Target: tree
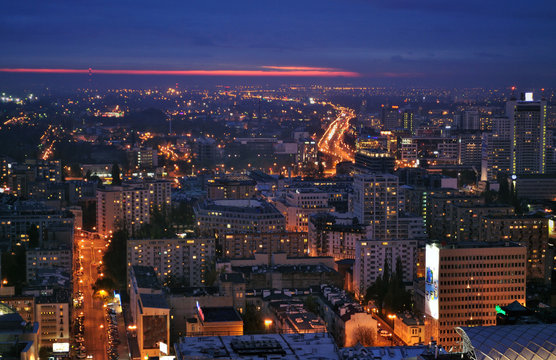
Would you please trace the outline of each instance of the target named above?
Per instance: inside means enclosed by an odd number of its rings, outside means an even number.
[[[245,311],[243,315],[244,329],[244,334],[257,334],[264,333],[264,325],[262,317],[260,311],[256,309],[255,305],[251,304],[246,304]]]
[[[127,231],[125,229],[121,230],[118,230],[114,233],[110,243],[103,257],[103,263],[105,267],[105,277],[112,279],[119,289],[125,289],[127,269],[126,262],[127,242],[129,235]]]
[[[122,184],[121,177],[121,171],[118,165],[119,164],[114,164],[112,168],[112,184],[115,185],[120,185]]]
[[[375,335],[375,331],[370,327],[366,326],[358,326],[354,331],[354,340],[358,343],[365,347],[374,346],[376,341]]]

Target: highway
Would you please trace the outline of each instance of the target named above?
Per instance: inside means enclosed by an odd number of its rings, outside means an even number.
[[[355,112],[351,109],[331,104],[338,113],[337,118],[333,121],[330,124],[321,138],[317,143],[319,151],[327,155],[331,158],[331,162],[327,164],[326,168],[334,168],[337,163],[344,161],[354,161],[354,150],[344,142],[344,133],[349,130],[351,119],[355,118]]]

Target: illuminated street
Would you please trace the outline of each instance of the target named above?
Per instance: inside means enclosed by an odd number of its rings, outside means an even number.
[[[352,149],[344,142],[344,133],[350,128],[350,122],[355,116],[354,111],[344,107],[334,106],[339,113],[338,117],[332,122],[330,124],[321,138],[318,143],[318,150],[331,157],[333,163],[327,164],[327,168],[333,167],[338,163],[344,161],[354,161],[354,149]]]
[[[83,306],[84,320],[84,332],[85,346],[87,354],[93,356],[93,359],[106,359],[106,352],[105,348],[106,340],[106,331],[103,330],[104,326],[104,313],[103,302],[101,298],[97,296],[93,296],[92,286],[95,282],[98,275],[97,265],[101,259],[105,241],[100,239],[92,240],[86,237],[76,236],[80,247],[81,258],[83,270],[83,274],[80,278],[79,285],[79,289],[83,292],[84,298]]]

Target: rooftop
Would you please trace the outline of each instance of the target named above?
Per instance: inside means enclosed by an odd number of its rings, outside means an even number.
[[[144,308],[145,307],[150,308],[169,309],[169,307],[163,294],[149,294],[141,293],[140,296],[141,302]]]
[[[156,273],[153,267],[149,266],[133,265],[132,270],[136,280],[138,288],[162,289],[157,278]]]
[[[206,322],[220,322],[239,321],[243,321],[241,317],[235,308],[231,307],[201,307],[204,318],[203,321]]]
[[[338,353],[332,337],[325,333],[313,333],[309,334],[260,334],[256,335],[208,337],[182,337],[175,346],[177,360],[198,359],[213,359],[217,358],[254,360],[264,358],[271,359],[275,357],[282,360],[296,360],[300,359],[309,360],[338,360]]]

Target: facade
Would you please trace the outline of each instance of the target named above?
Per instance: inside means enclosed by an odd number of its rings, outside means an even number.
[[[19,314],[24,321],[31,323],[35,322],[35,300],[34,296],[4,296],[0,298],[0,302],[8,306]]]
[[[158,278],[161,282],[176,281],[187,286],[200,286],[205,284],[206,275],[209,265],[214,258],[215,254],[215,250],[214,239],[210,238],[194,239],[178,239],[129,239],[127,242],[127,260],[128,268],[137,265],[154,267],[153,268]]]
[[[359,149],[355,154],[355,163],[354,168],[356,172],[367,173],[393,173],[395,165],[395,158],[391,154],[384,150],[376,149]]]
[[[308,235],[310,256],[332,256],[335,260],[348,259],[355,259],[355,245],[357,241],[370,237],[370,228],[359,224],[358,220],[349,213],[344,214],[328,213],[318,213],[310,216],[309,221],[309,231]]]
[[[0,247],[11,250],[13,246],[18,244],[28,247],[30,239],[29,237],[30,227],[35,226],[38,233],[38,243],[33,246],[45,247],[65,245],[71,246],[73,239],[73,217],[65,212],[48,207],[42,203],[33,201],[24,201],[20,200],[10,204],[0,204]]]
[[[527,278],[531,280],[534,279],[542,279],[549,283],[551,273],[552,265],[551,257],[549,251],[549,219],[539,215],[509,215],[505,216],[486,216],[481,219],[480,234],[479,239],[482,241],[509,241],[518,243],[527,247]]]
[[[208,180],[207,187],[208,199],[213,200],[221,200],[226,199],[237,200],[254,198],[256,194],[256,182],[248,177],[242,176],[238,176],[234,177],[218,178]]]
[[[546,169],[546,152],[547,142],[546,123],[547,105],[546,101],[534,101],[531,93],[524,93],[520,101],[515,100],[507,102],[506,107],[506,115],[510,122],[509,126],[511,142],[511,174],[519,175],[528,174],[544,174]]]
[[[70,324],[71,320],[70,313],[70,305],[71,301],[70,294],[67,290],[56,289],[51,295],[43,296],[39,296],[35,298],[35,320],[39,325],[39,343],[41,347],[51,348],[53,343],[61,342],[62,343],[70,343]]]
[[[353,270],[353,286],[356,297],[361,298],[365,296],[367,290],[383,272],[384,266],[387,262],[392,273],[396,266],[397,258],[401,260],[403,268],[404,282],[412,282],[416,273],[417,253],[419,242],[416,240],[398,240],[385,241],[375,240],[364,240],[356,242],[355,255],[355,262]]]
[[[354,191],[353,208],[355,216],[359,219],[359,223],[363,225],[370,225],[372,228],[373,238],[379,240],[387,240],[397,238],[399,207],[404,205],[398,184],[398,177],[388,174],[356,174],[354,177]]]
[[[345,347],[354,346],[358,343],[364,343],[367,339],[369,333],[376,334],[378,328],[377,321],[373,318],[372,314],[366,312],[360,304],[352,299],[345,291],[332,286],[321,284],[321,291],[316,298],[319,304],[320,315],[326,324],[328,331],[334,338],[339,347]]]
[[[60,268],[68,273],[72,273],[72,253],[71,249],[63,248],[61,249],[29,249],[26,253],[26,275],[27,281],[36,278],[38,269],[43,268],[50,268],[55,267]]]
[[[262,200],[217,200],[206,202],[195,208],[195,214],[200,231],[202,235],[210,235],[218,237],[227,233],[244,232],[283,232],[285,229],[285,218],[275,206]]]
[[[329,204],[329,194],[318,189],[314,188],[296,188],[294,189],[288,189],[285,193],[285,197],[275,202],[276,207],[284,216],[286,220],[286,231],[308,232],[308,224],[309,216],[314,213],[331,211]]]
[[[148,266],[131,266],[128,287],[130,298],[130,310],[132,323],[136,325],[137,341],[139,348],[141,359],[147,358],[153,356],[160,356],[169,354],[161,354],[159,342],[169,345],[170,337],[170,309],[167,303],[153,268]]]
[[[237,310],[233,307],[202,307],[196,302],[196,312],[195,317],[187,320],[187,327],[186,336],[239,336],[243,335],[243,321]]]
[[[394,319],[394,324],[393,328],[395,335],[399,337],[406,345],[412,346],[422,344],[426,341],[425,336],[425,324],[422,317],[413,314],[407,313],[398,313]]]
[[[249,232],[247,233],[232,233],[226,234],[219,238],[219,242],[221,247],[223,256],[230,259],[249,258],[258,253],[268,254],[269,253],[285,253],[289,256],[296,257],[308,256],[308,237],[306,232],[259,232],[257,233]]]
[[[115,231],[120,227],[126,227],[132,234],[136,231],[144,224],[150,222],[150,209],[149,190],[143,189],[138,189],[127,186],[114,186],[97,190],[97,232],[102,235],[107,236]]]
[[[482,218],[486,216],[505,216],[514,214],[514,206],[493,204],[485,205],[477,205],[462,203],[458,204],[452,204],[448,209],[448,213],[446,217],[449,221],[450,228],[449,237],[455,241],[474,241],[479,240],[481,223]]]
[[[434,243],[426,246],[425,308],[427,332],[445,348],[458,347],[460,343],[459,337],[454,328],[461,326],[491,326],[496,324],[496,305],[504,306],[515,301],[525,304],[526,266],[527,259],[525,247],[509,243],[467,242],[441,246]]]

